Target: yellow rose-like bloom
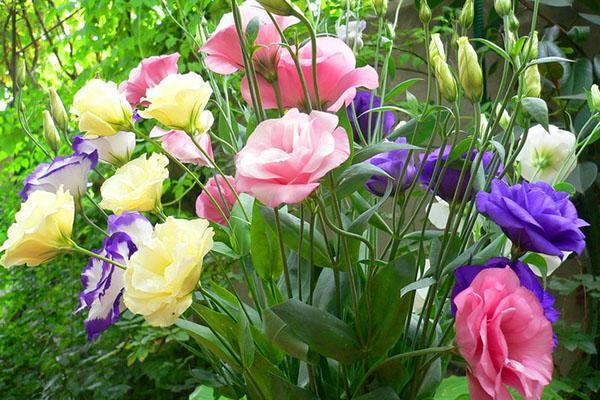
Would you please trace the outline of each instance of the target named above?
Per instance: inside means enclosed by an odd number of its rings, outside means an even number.
[[[83,86],[74,96],[71,112],[79,117],[79,129],[91,135],[104,136],[110,136],[114,135],[120,131],[129,131],[133,127],[132,116],[132,110],[130,105],[123,94],[119,92],[117,85],[113,82],[106,82],[99,79],[92,79]]]
[[[144,118],[154,118],[164,125],[172,129],[184,131],[191,134],[205,132],[211,127],[214,119],[212,113],[205,108],[212,93],[209,83],[205,82],[200,75],[190,72],[186,74],[172,74],[163,79],[157,86],[148,89],[145,100],[150,103],[147,109],[138,113]]]
[[[479,64],[477,55],[474,49],[469,42],[468,37],[460,37],[458,40],[458,52],[459,74],[460,80],[466,97],[473,102],[477,102],[481,99],[483,91],[483,77],[481,68]]]
[[[70,247],[69,240],[73,227],[75,207],[72,195],[61,187],[56,193],[38,191],[32,192],[16,214],[16,221],[8,228],[7,238],[0,248],[0,252],[5,252],[0,260],[0,264],[7,268],[17,265],[26,264],[30,266],[36,266],[51,259],[61,252]]]
[[[114,175],[106,180],[101,187],[101,192],[102,200],[99,205],[103,208],[108,209],[119,215],[127,211],[150,211],[155,209],[161,197],[163,181],[168,178],[168,169],[167,171],[168,160],[164,155],[155,153],[148,158],[145,154],[129,162],[117,169]]]
[[[168,326],[174,324],[177,319],[192,303],[192,293],[199,280],[203,263],[203,258],[213,246],[213,231],[207,220],[202,219],[186,220],[168,217],[164,223],[155,226],[154,237],[142,243],[128,262],[128,266],[125,275],[125,288],[124,301],[129,310],[137,314],[141,314],[153,326]]]

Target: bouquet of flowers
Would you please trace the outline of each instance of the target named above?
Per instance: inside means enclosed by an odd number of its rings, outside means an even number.
[[[87,313],[85,328],[92,341],[129,311],[157,327],[179,326],[193,338],[190,353],[208,360],[219,383],[216,392],[230,398],[267,399],[424,399],[433,396],[450,360],[463,359],[472,399],[508,399],[513,389],[526,399],[538,399],[552,378],[556,338],[551,325],[560,317],[543,282],[562,260],[585,249],[583,222],[570,199],[572,186],[564,181],[576,166],[579,153],[592,139],[588,128],[599,126],[600,92],[595,85],[587,95],[592,114],[580,133],[550,125],[546,103],[541,98],[540,64],[570,61],[553,57],[539,58],[535,17],[528,36],[519,36],[510,0],[495,0],[496,11],[503,19],[503,46],[465,35],[473,19],[473,1],[467,1],[459,16],[456,37],[446,41],[434,28],[427,0],[419,2],[428,67],[424,102],[399,100],[399,95],[418,80],[412,79],[393,85],[389,76],[402,1],[392,11],[384,1],[372,1],[378,28],[373,65],[356,66],[366,22],[350,19],[366,7],[347,2],[335,36],[327,34],[327,23],[311,10],[304,11],[288,0],[248,0],[240,5],[234,0],[212,33],[201,26],[196,40],[200,69],[181,71],[178,53],[144,58],[121,84],[92,78],[75,94],[70,110],[80,133],[72,137],[70,117],[56,91],[50,90],[50,111],[44,111],[44,142],[25,130],[50,159],[28,175],[19,194],[24,200],[1,248],[3,266],[37,266],[70,251],[90,257],[82,269],[78,313]],[[502,79],[491,100],[483,102],[484,83],[477,46],[488,50],[502,62]],[[77,226],[93,226],[97,249],[82,248]],[[68,143],[70,154],[58,154]],[[195,197],[195,208],[184,200]]]

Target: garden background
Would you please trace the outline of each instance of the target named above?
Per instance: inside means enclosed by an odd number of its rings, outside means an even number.
[[[26,74],[23,92],[24,115],[32,130],[41,140],[41,112],[48,107],[48,88],[54,85],[66,104],[71,104],[70,95],[95,76],[108,77],[117,82],[127,78],[127,73],[144,57],[178,51],[186,70],[200,72],[195,41],[203,42],[198,25],[205,23],[209,32],[229,6],[227,1],[141,0],[5,0],[0,10],[0,241],[4,240],[20,201],[17,192],[25,175],[45,157],[22,132],[14,105],[15,79],[19,74]],[[145,325],[142,318],[128,312],[117,325],[92,343],[86,341],[82,315],[75,315],[83,256],[72,254],[55,260],[43,268],[0,269],[0,391],[3,399],[136,398],[212,398],[210,387],[218,384],[210,371],[186,349],[188,336],[177,328],[157,329]],[[587,149],[571,182],[579,193],[574,197],[580,216],[589,222],[586,256],[578,262],[569,262],[548,280],[548,286],[557,297],[563,318],[559,328],[558,371],[552,386],[562,398],[593,398],[600,388],[600,361],[596,352],[599,344],[600,303],[600,185],[597,177],[600,145],[599,140]],[[583,90],[600,81],[600,2],[596,0],[541,0],[540,31],[540,51],[577,60],[570,66],[555,64],[542,71],[545,82],[543,95],[557,117],[567,110],[574,116],[574,125],[585,119],[587,110],[580,96]],[[400,35],[403,46],[397,49],[389,72],[398,81],[423,75],[423,35],[413,0],[405,0]],[[490,2],[476,2],[474,36],[498,41],[499,20]],[[463,1],[429,1],[438,22],[450,21]],[[465,385],[448,378],[436,395],[435,399],[456,399],[466,395]],[[332,33],[345,5],[338,1],[323,1],[320,11],[328,14]],[[492,91],[497,78],[495,60],[491,57],[485,68],[488,91]],[[520,0],[517,15],[525,27],[530,19],[532,2]],[[374,49],[369,47],[369,36],[376,35],[367,12],[366,48],[359,57],[372,57]],[[418,83],[410,90],[418,95],[420,89]],[[211,279],[210,272],[204,274],[203,279]],[[193,193],[188,201],[190,208],[194,198]]]

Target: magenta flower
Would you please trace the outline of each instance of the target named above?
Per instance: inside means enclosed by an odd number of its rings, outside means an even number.
[[[147,89],[158,85],[166,76],[179,73],[177,63],[180,56],[178,53],[167,55],[163,55],[150,57],[142,60],[138,66],[131,70],[128,80],[120,83],[119,90],[124,93],[128,102],[134,107],[142,103],[142,98],[146,97],[146,93]]]
[[[207,182],[204,189],[198,197],[195,204],[197,216],[219,224],[225,224],[226,222],[222,212],[228,217],[232,208],[236,201],[235,193],[231,190],[230,185],[235,188],[235,182],[234,177],[218,175],[210,178]],[[221,209],[219,209],[209,196],[208,193],[210,193],[216,201]],[[230,184],[226,184],[225,178]]]

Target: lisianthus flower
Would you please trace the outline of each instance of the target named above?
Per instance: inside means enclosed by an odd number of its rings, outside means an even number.
[[[162,327],[174,324],[177,319],[192,303],[192,293],[199,280],[202,269],[204,256],[210,251],[213,245],[213,230],[209,226],[208,221],[203,219],[185,220],[168,217],[165,222],[155,226],[154,234],[152,238],[143,242],[129,260],[125,276],[125,285],[124,302],[129,310],[144,317],[149,324]]]
[[[570,200],[568,193],[558,192],[546,183],[542,182],[516,184],[511,186],[500,180],[494,179],[491,184],[491,193],[479,192],[476,198],[476,204],[478,211],[486,215],[498,225],[515,246],[522,250],[535,252],[563,257],[562,251],[574,251],[580,254],[585,247],[585,236],[579,228],[589,225],[578,217],[576,208]]]
[[[72,147],[76,154],[90,154],[97,151],[99,161],[117,166],[120,166],[129,161],[136,145],[135,133],[122,131],[112,136],[84,137],[76,135],[73,139]]]
[[[142,59],[138,66],[131,70],[128,80],[122,82],[119,86],[119,90],[125,95],[128,102],[134,107],[142,103],[142,98],[146,97],[146,93],[147,89],[158,85],[166,76],[179,73],[177,63],[180,56],[178,53],[168,55],[153,56],[148,58]]]
[[[381,99],[377,96],[368,91],[361,91],[359,90],[351,103],[347,108],[347,112],[353,131],[354,139],[357,143],[361,143],[361,135],[368,143],[374,135],[376,128],[381,124],[380,128],[384,137],[391,132],[395,123],[395,118],[392,111],[378,112],[369,112],[370,110],[381,106]],[[380,122],[381,114],[383,117],[382,121]]]
[[[350,48],[342,40],[331,37],[317,37],[317,84],[321,109],[336,113],[341,107],[349,105],[356,95],[356,88],[363,87],[370,89],[374,89],[379,85],[377,72],[370,66],[357,68],[355,56]],[[287,51],[282,51],[280,60],[278,64],[278,83],[281,94],[282,105],[286,108],[298,108],[302,110],[308,110],[308,104],[295,63]],[[314,91],[312,65],[312,46],[310,40],[298,50],[299,61],[310,97],[310,101],[313,106],[317,103]],[[262,104],[265,109],[278,108],[275,93],[271,84],[262,77],[257,77]],[[243,77],[241,90],[244,98],[247,102],[252,103],[247,78]]]
[[[361,49],[364,45],[362,38],[362,34],[366,27],[366,21],[362,20],[358,21],[350,21],[346,24],[340,25],[336,27],[336,33],[338,38],[346,43],[353,51],[357,51]]]
[[[18,193],[25,201],[34,192],[40,190],[56,193],[61,186],[70,193],[76,200],[84,194],[87,188],[87,178],[90,171],[96,166],[98,159],[98,154],[95,150],[88,154],[76,154],[66,157],[55,157],[51,163],[42,163],[29,175],[25,179],[23,189]]]
[[[281,118],[262,121],[250,136],[246,145],[236,156],[236,187],[239,191],[249,193],[268,206],[275,207],[283,203],[294,204],[302,201],[319,186],[319,180],[328,172],[341,164],[349,157],[350,151],[348,138],[344,129],[338,126],[338,116],[324,112],[314,111],[309,115],[300,112],[296,109],[292,109]]]
[[[263,7],[257,1],[249,0],[239,5],[242,32],[246,32],[248,24],[253,20],[258,21],[258,32],[254,45],[258,48],[253,55],[256,70],[259,74],[268,79],[274,79],[279,58],[281,37],[276,27]],[[206,62],[208,69],[214,72],[225,75],[244,69],[244,65],[240,42],[234,20],[233,13],[226,13],[221,19],[216,29],[199,51],[207,53]],[[282,31],[300,21],[295,17],[273,15]]]
[[[92,340],[118,320],[124,307],[122,300],[124,288],[124,270],[106,261],[91,256],[88,263],[84,268],[81,275],[83,288],[79,296],[79,306],[76,312],[80,312],[84,309],[89,308],[88,315],[84,323],[87,332],[88,340]],[[121,216],[111,215],[108,222],[110,236],[104,240],[102,248],[94,251],[98,254],[126,266],[130,257],[142,242],[151,238],[153,234],[153,229],[151,224],[142,214],[135,212],[133,213],[125,213]]]
[[[523,146],[516,159],[520,163],[521,169],[521,176],[528,181],[541,181],[552,184],[560,171],[564,178],[569,175],[577,165],[577,158],[575,154],[575,149],[577,141],[575,135],[568,131],[560,129],[550,124],[548,133],[541,125],[537,125],[529,129],[527,137]]]
[[[528,400],[540,399],[545,386],[549,384],[552,377],[553,365],[552,359],[553,341],[551,324],[545,316],[543,307],[533,292],[523,286],[516,273],[509,266],[502,268],[488,268],[479,272],[466,288],[459,293],[453,300],[456,307],[455,327],[456,331],[456,342],[460,353],[468,363],[467,374],[469,385],[470,398],[476,400],[511,399],[512,397],[506,386],[511,386],[522,396]]]
[[[412,159],[408,159],[409,149],[401,149],[383,153],[381,153],[369,159],[370,163],[380,168],[394,178],[392,182],[393,188],[391,192],[393,194],[399,188],[402,190],[408,187],[414,180],[416,173],[416,167]],[[373,175],[365,184],[366,189],[377,196],[383,196],[386,190],[389,180],[386,176]],[[403,144],[407,143],[406,138],[400,137],[395,140],[395,143]],[[402,174],[402,181],[399,181]]]
[[[232,186],[235,190],[235,181],[233,177],[217,175],[208,180],[203,190],[198,197],[195,204],[197,216],[219,224],[225,224],[225,219],[223,215],[229,216],[231,210],[236,201],[235,193],[231,189]],[[209,192],[219,205],[221,211],[209,196]],[[226,178],[230,185],[229,186],[225,180]]]
[[[452,163],[446,167],[443,175],[441,175],[442,170],[452,151],[452,147],[449,144],[442,149],[437,149],[432,152],[423,160],[423,155],[419,156],[424,164],[422,171],[419,177],[420,181],[429,189],[433,191],[440,180],[436,195],[447,201],[452,201],[457,191],[457,201],[461,201],[465,195],[470,175],[470,169],[465,172],[462,184],[458,187],[460,179],[463,163],[467,158],[467,153],[463,154],[456,163]],[[486,173],[490,174],[491,162],[494,153],[485,151],[481,159],[481,163]],[[477,151],[473,150],[470,157],[468,157],[469,161],[474,161],[477,155]],[[494,175],[496,175],[502,171],[503,167],[500,165]],[[470,190],[469,197],[474,196],[474,191]]]
[[[69,242],[73,226],[75,211],[73,196],[61,187],[54,193],[41,190],[32,192],[22,204],[20,210],[16,213],[15,221],[9,228],[7,232],[7,238],[0,247],[0,253],[4,253],[0,259],[0,265],[7,268],[18,265],[36,266],[53,258],[62,252],[71,247]]]
[[[211,139],[209,134],[205,132],[194,135],[196,142],[206,153],[210,159],[208,159],[196,145],[188,134],[184,131],[176,130],[165,131],[159,127],[155,126],[150,133],[150,137],[160,137],[163,149],[175,157],[180,161],[184,163],[190,163],[211,168],[215,168],[212,161],[214,158]]]

